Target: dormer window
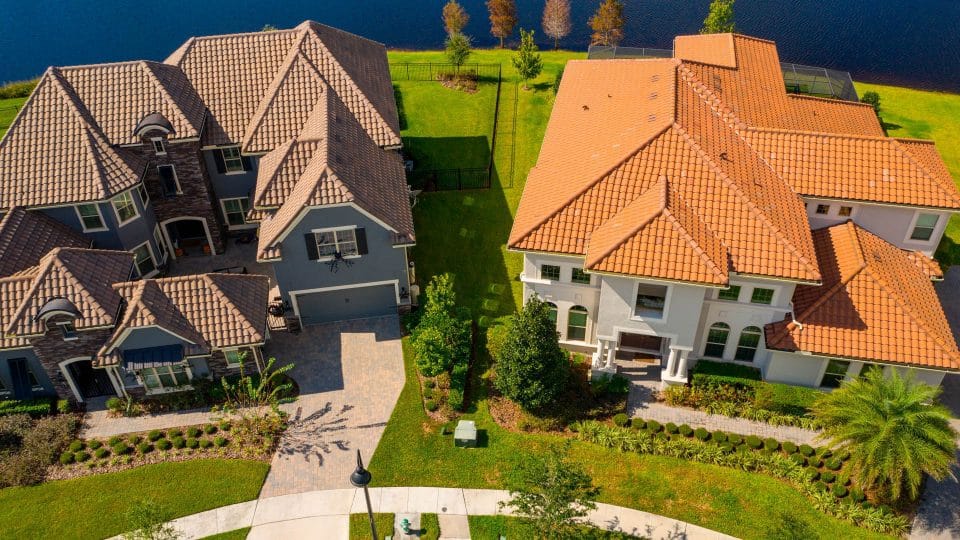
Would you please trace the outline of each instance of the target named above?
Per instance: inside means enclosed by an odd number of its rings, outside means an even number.
[[[225,173],[227,174],[244,172],[244,165],[239,146],[230,146],[219,149],[221,155]]]
[[[78,339],[77,331],[74,323],[72,321],[68,322],[60,322],[56,323],[60,330],[62,334],[64,341],[72,341]]]
[[[166,155],[167,151],[166,152],[165,144],[162,138],[152,138],[152,142],[156,155]]]

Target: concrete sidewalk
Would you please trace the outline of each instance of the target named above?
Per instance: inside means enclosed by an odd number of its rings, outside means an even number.
[[[224,507],[180,518],[170,522],[184,540],[196,539],[251,526],[250,538],[283,538],[287,540],[317,537],[318,531],[323,531],[323,538],[334,540],[347,540],[349,535],[349,513],[367,513],[363,490],[350,488],[308,492],[261,499]],[[501,509],[498,504],[509,499],[508,491],[431,487],[370,488],[371,505],[374,512],[395,513],[432,513],[449,516],[512,514],[508,509]],[[682,538],[689,540],[717,540],[734,538],[705,528],[646,512],[605,504],[597,504],[598,508],[587,517],[591,524],[600,528],[619,531],[655,539]]]

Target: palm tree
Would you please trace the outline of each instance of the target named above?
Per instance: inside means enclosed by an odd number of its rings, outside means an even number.
[[[895,504],[905,494],[914,500],[918,495],[924,473],[940,480],[951,473],[951,466],[956,459],[957,434],[950,425],[951,413],[936,401],[942,389],[916,381],[911,372],[904,378],[895,369],[886,377],[881,369],[875,369],[818,399],[812,409],[815,416],[824,426],[823,438],[829,439],[831,446],[849,450],[854,474],[862,488],[874,490],[879,498]]]

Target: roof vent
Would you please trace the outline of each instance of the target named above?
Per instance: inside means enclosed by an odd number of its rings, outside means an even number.
[[[657,118],[655,114],[650,114],[648,117],[648,122],[652,122],[656,121],[656,117]]]
[[[658,96],[658,93],[656,92],[651,92],[649,95],[649,100],[656,100]]]
[[[724,151],[719,154],[720,159],[724,160],[725,161],[731,161],[728,156],[727,152],[725,151]]]
[[[658,82],[660,78],[659,74],[655,74],[651,76],[651,82]]]
[[[53,297],[44,304],[34,318],[35,323],[57,315],[65,315],[74,319],[78,318],[82,315],[77,307],[69,300],[63,297]]]
[[[589,110],[589,106],[585,104],[583,105],[582,106],[582,110],[587,111]]]

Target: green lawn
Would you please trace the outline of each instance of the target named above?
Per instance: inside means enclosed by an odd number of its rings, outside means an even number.
[[[350,514],[349,527],[349,536],[351,540],[369,540],[371,537],[371,533],[368,514],[362,513]],[[391,513],[374,513],[374,520],[376,525],[378,536],[382,537],[393,535],[395,518],[395,514]]]
[[[251,529],[252,528],[247,527],[207,537],[201,540],[245,540]]]
[[[529,524],[518,518],[503,516],[468,516],[471,536],[478,539],[495,539],[502,535],[510,539],[532,538],[533,532]],[[628,539],[637,537],[620,533],[607,531],[591,527],[584,527],[580,532],[579,538],[586,540],[615,540]]]
[[[70,480],[48,482],[37,486],[0,489],[0,528],[3,537],[20,539],[37,538],[82,539],[103,538],[126,532],[129,528],[126,515],[133,505],[144,500],[151,501],[160,507],[166,520],[257,498],[270,465],[262,462],[239,460],[194,460],[145,466],[121,472],[96,475]]]
[[[28,99],[24,97],[22,98],[0,99],[0,138],[2,138],[6,131],[8,126],[12,123],[18,111],[18,108]]]
[[[955,182],[960,182],[960,95],[916,90],[906,88],[857,83],[856,86],[859,96],[868,91],[877,91],[881,98],[881,116],[886,126],[888,135],[894,137],[933,139]],[[936,257],[943,265],[960,264],[960,218],[954,216],[949,225]]]

